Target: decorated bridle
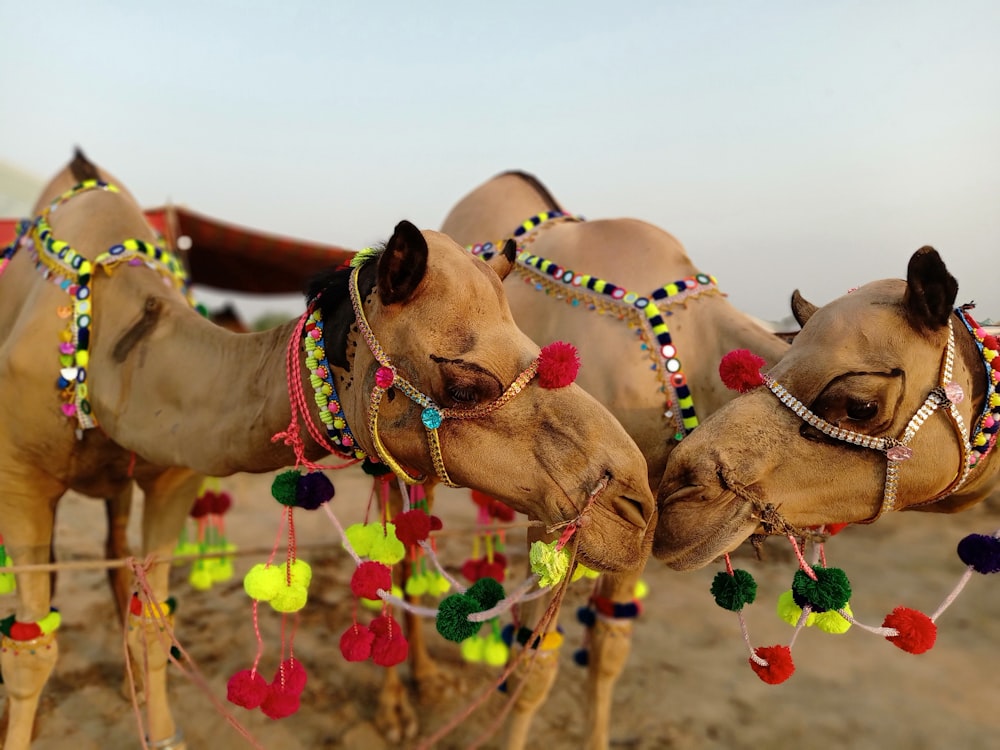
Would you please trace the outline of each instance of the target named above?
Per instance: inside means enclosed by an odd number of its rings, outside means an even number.
[[[910,446],[918,430],[935,411],[943,410],[950,419],[958,438],[961,456],[961,462],[955,477],[945,489],[924,502],[928,504],[939,500],[958,490],[965,482],[973,465],[970,459],[973,447],[967,441],[964,421],[957,407],[964,399],[965,395],[960,385],[952,379],[955,344],[954,331],[951,318],[948,322],[949,335],[940,369],[939,379],[898,437],[875,437],[856,432],[834,425],[818,416],[788,391],[781,383],[767,375],[762,376],[763,382],[779,401],[806,423],[831,438],[884,453],[887,460],[883,496],[876,514],[862,523],[871,523],[896,507],[900,465],[914,456]]]
[[[580,363],[575,348],[564,342],[555,342],[542,348],[540,355],[527,366],[495,400],[469,408],[443,408],[401,374],[377,339],[365,315],[359,287],[359,274],[364,264],[375,252],[368,249],[358,252],[351,264],[349,295],[358,330],[378,364],[368,406],[368,427],[378,458],[370,457],[357,443],[347,423],[334,382],[332,369],[325,351],[322,317],[315,300],[302,319],[300,326],[305,335],[306,363],[315,392],[314,397],[329,439],[320,441],[328,450],[350,458],[382,464],[408,485],[422,484],[428,478],[423,475],[414,476],[393,457],[380,437],[378,417],[383,397],[390,389],[396,388],[422,409],[421,417],[436,477],[449,487],[458,487],[447,473],[438,430],[446,419],[476,419],[491,414],[504,406],[525,389],[529,382],[538,374],[541,387],[559,388],[573,383]],[[296,417],[293,412],[293,426],[274,438],[283,437],[297,450],[297,463],[311,468],[320,467],[306,460],[300,450],[301,444],[291,438]],[[294,388],[293,371],[289,368],[290,386]],[[303,409],[306,420],[309,411]]]

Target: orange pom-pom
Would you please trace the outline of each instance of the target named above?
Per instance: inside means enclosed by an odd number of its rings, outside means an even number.
[[[765,383],[759,369],[766,363],[764,359],[746,349],[739,349],[730,352],[723,356],[719,368],[720,377],[724,385],[729,389],[744,393]]]

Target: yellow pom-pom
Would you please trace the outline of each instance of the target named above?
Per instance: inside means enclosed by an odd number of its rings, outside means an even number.
[[[214,564],[208,567],[209,574],[213,583],[220,583],[231,579],[234,574],[234,567],[232,561],[228,559],[217,559]]]
[[[462,658],[466,661],[472,663],[479,663],[483,661],[486,648],[486,640],[477,635],[474,635],[462,641],[460,646]]]
[[[495,638],[490,638],[486,643],[483,652],[483,660],[489,665],[495,667],[500,667],[507,663],[509,656],[509,648],[502,640]]]
[[[539,586],[544,587],[555,585],[562,581],[568,571],[569,556],[565,549],[556,552],[555,546],[557,542],[546,543],[541,541],[534,541],[530,547],[529,556],[530,565],[532,572],[539,576]]]
[[[357,554],[362,557],[367,557],[374,541],[376,534],[381,535],[381,529],[379,524],[369,524],[357,523],[350,526],[345,530],[345,534],[347,541]]]
[[[252,598],[259,601],[269,601],[285,586],[284,567],[273,565],[269,566],[263,563],[258,563],[251,568],[244,578],[244,588],[247,594]]]
[[[451,582],[444,576],[437,572],[426,573],[428,581],[428,595],[439,597],[449,592],[451,588]]]
[[[199,554],[200,548],[198,544],[191,542],[184,542],[176,545],[174,552],[175,556],[190,556]],[[183,565],[188,563],[190,561],[183,560],[179,560],[174,562],[175,565]]]
[[[37,623],[43,635],[53,632],[61,626],[61,614],[57,611],[51,611]]]
[[[406,594],[410,596],[421,596],[427,593],[429,589],[429,583],[427,575],[423,574],[409,576],[406,583]]]
[[[403,560],[406,554],[405,547],[396,536],[394,523],[386,523],[384,533],[376,534],[369,549],[368,556],[370,560],[391,566]]]
[[[836,611],[831,610],[820,613],[816,613],[814,625],[822,631],[833,634],[842,634],[847,632],[852,624]],[[843,608],[846,613],[853,617],[853,613],[849,604],[845,604]]]
[[[274,610],[285,613],[297,611],[303,608],[307,602],[308,596],[307,589],[303,586],[294,584],[290,586],[284,586],[279,590],[277,594],[270,599],[269,603]]]
[[[296,559],[290,567],[290,578],[293,585],[298,584],[307,589],[311,581],[312,575],[311,567],[308,563],[301,559]]]
[[[11,593],[16,590],[16,580],[14,574],[5,573],[7,574],[0,574],[0,595]]]
[[[648,596],[649,590],[648,583],[644,579],[640,579],[636,584],[634,594],[635,599],[644,599]]]
[[[793,626],[797,624],[802,613],[802,609],[795,603],[792,591],[788,590],[779,596],[777,604],[777,613],[780,618],[789,624]],[[813,624],[816,616],[816,612],[810,612],[806,620],[806,625],[809,626]]]
[[[205,591],[211,588],[213,581],[212,575],[208,566],[201,566],[193,568],[189,575],[189,582],[193,589],[200,591]]]

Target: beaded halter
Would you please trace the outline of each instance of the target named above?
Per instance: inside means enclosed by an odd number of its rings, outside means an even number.
[[[551,227],[557,221],[584,221],[583,217],[556,210],[541,213],[522,222],[511,235],[517,242],[516,271],[538,290],[576,307],[584,306],[589,310],[616,315],[638,333],[643,351],[648,352],[660,382],[660,392],[668,394],[664,417],[673,421],[675,428],[674,439],[680,441],[699,424],[692,395],[666,321],[671,313],[669,307],[686,303],[688,299],[706,294],[720,294],[715,277],[705,274],[699,274],[664,285],[645,296],[608,281],[561,266],[554,262],[529,252],[527,248],[537,237],[535,229]],[[486,242],[469,246],[469,252],[490,259],[504,243]]]
[[[50,216],[70,199],[84,192],[99,190],[111,193],[120,193],[116,186],[100,180],[85,180],[53,200],[32,222],[21,222],[16,240],[0,254],[0,274],[4,270],[19,248],[25,246],[34,259],[36,267],[42,275],[64,290],[72,299],[72,307],[59,307],[58,314],[70,320],[67,329],[62,332],[59,348],[60,377],[56,380],[63,399],[61,407],[64,416],[77,419],[77,437],[82,439],[83,431],[97,425],[88,396],[87,374],[92,320],[92,285],[94,268],[103,268],[108,274],[120,263],[148,266],[162,275],[167,284],[181,291],[194,306],[188,291],[188,278],[180,261],[166,250],[139,239],[126,239],[110,248],[91,261],[64,241],[54,238],[49,221]]]
[[[988,391],[983,413],[977,423],[975,433],[969,441],[965,425],[957,406],[965,397],[960,385],[952,380],[955,342],[953,320],[948,320],[949,335],[940,370],[939,383],[930,390],[924,401],[898,437],[876,437],[855,432],[833,425],[811,411],[776,380],[766,375],[762,375],[764,383],[774,395],[800,419],[832,438],[885,453],[887,459],[886,476],[882,501],[876,514],[863,523],[872,523],[884,513],[895,509],[900,464],[914,456],[910,444],[923,423],[937,410],[943,410],[950,418],[958,437],[961,456],[961,462],[955,477],[946,489],[920,504],[930,504],[946,497],[959,489],[967,479],[971,470],[995,443],[997,426],[1000,418],[1000,401],[996,397],[997,372],[993,370],[988,357],[984,356],[988,385]],[[956,313],[974,335],[979,328],[965,310],[957,309]],[[982,339],[977,336],[977,342],[982,353],[984,348]]]

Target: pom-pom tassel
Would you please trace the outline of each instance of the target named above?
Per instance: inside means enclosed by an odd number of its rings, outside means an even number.
[[[761,647],[754,649],[754,655],[765,661],[767,664],[761,664],[753,658],[749,659],[750,666],[761,680],[769,684],[779,684],[785,681],[793,674],[795,669],[790,648],[781,644],[769,647]]]
[[[539,358],[538,371],[539,385],[544,388],[553,389],[564,387],[575,381],[580,365],[580,360],[576,348],[567,342],[557,341],[542,348]]]
[[[745,349],[731,351],[722,357],[719,368],[720,378],[725,386],[740,393],[746,393],[754,388],[764,384],[764,379],[759,369],[765,364],[765,360],[759,356]]]

